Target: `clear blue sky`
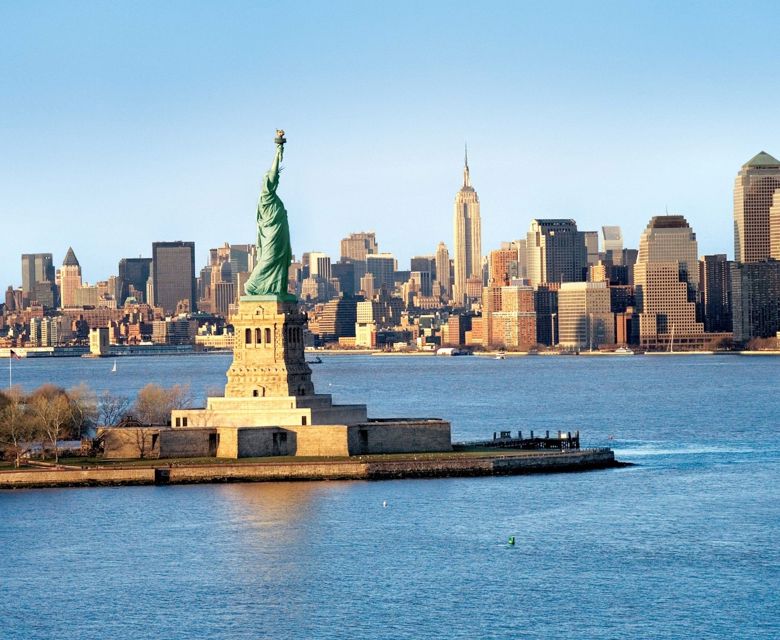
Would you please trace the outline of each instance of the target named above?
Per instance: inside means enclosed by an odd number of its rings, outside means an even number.
[[[289,140],[280,192],[290,213],[294,253],[318,249],[338,257],[338,240],[352,230],[376,230],[381,250],[395,252],[404,265],[411,255],[433,252],[440,239],[452,244],[452,202],[461,180],[463,142],[468,141],[472,178],[482,203],[484,253],[504,240],[525,236],[531,217],[574,217],[582,230],[621,224],[627,245],[634,247],[650,216],[668,211],[685,214],[697,233],[700,253],[732,252],[732,186],[740,165],[761,150],[780,156],[777,6],[775,2],[389,2],[68,2],[5,2],[0,4],[0,285],[21,283],[19,257],[22,252],[52,251],[58,265],[72,243],[87,279],[94,281],[115,273],[118,258],[150,254],[152,240],[195,240],[199,269],[209,247],[229,242],[252,242],[260,176],[272,158],[274,129],[286,128]]]

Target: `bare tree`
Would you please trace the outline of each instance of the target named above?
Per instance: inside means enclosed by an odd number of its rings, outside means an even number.
[[[154,450],[154,436],[160,433],[158,430],[147,427],[135,427],[135,434],[136,444],[138,448],[140,458],[143,459],[147,457],[147,450]]]
[[[51,444],[55,455],[55,462],[59,461],[58,441],[73,432],[73,416],[71,402],[67,395],[62,389],[49,385],[44,385],[34,392],[29,401],[28,406],[36,426],[46,442]]]
[[[83,383],[68,390],[66,394],[70,402],[74,433],[80,440],[83,433],[91,431],[95,425],[98,413],[96,393]]]
[[[175,385],[169,388],[165,388],[150,383],[139,391],[131,412],[138,421],[145,425],[164,425],[168,423],[172,410],[190,407],[191,401],[189,387],[185,385]]]
[[[99,395],[97,402],[97,409],[98,421],[101,426],[116,426],[129,412],[131,405],[130,399],[126,396],[114,394],[107,390]]]
[[[11,450],[15,458],[15,467],[19,467],[23,456],[29,452],[32,444],[37,438],[35,431],[35,423],[26,410],[26,398],[19,389],[15,388],[6,393],[0,394],[0,443]]]

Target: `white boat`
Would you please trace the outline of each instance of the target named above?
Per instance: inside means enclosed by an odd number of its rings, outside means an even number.
[[[117,362],[118,361],[114,360],[113,365],[111,371],[112,373],[116,373],[117,371]]]
[[[618,347],[614,352],[615,354],[620,355],[634,355],[634,351],[626,347]]]
[[[505,353],[503,352],[498,352],[494,359],[499,360],[504,360],[505,358]]]

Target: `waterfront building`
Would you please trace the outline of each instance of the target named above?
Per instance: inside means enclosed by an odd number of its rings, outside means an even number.
[[[393,254],[389,253],[378,253],[366,255],[366,273],[373,275],[373,287],[377,290],[384,288],[388,292],[392,292],[394,288],[394,273],[396,270],[396,260]],[[408,273],[404,279],[408,280]]]
[[[331,342],[336,342],[345,337],[355,337],[355,330],[357,318],[357,306],[362,303],[360,298],[346,297],[331,300],[325,303],[319,317],[318,327],[320,342],[324,343]]]
[[[641,236],[638,260],[634,268],[637,309],[639,313],[639,340],[642,347],[651,349],[671,347],[672,342],[681,347],[703,346],[706,341],[703,324],[697,320],[696,305],[699,277],[696,236],[683,216],[678,215],[654,216]]]
[[[58,317],[31,317],[29,323],[30,330],[29,337],[30,346],[41,347],[57,346],[67,341],[71,336],[70,326],[67,318]]]
[[[467,281],[471,278],[479,278],[481,291],[482,269],[480,204],[477,193],[471,184],[467,154],[464,162],[463,185],[456,195],[454,206],[454,292],[453,299],[455,304],[461,306],[467,303]]]
[[[197,330],[197,321],[193,319],[189,319],[185,317],[178,317],[152,321],[152,341],[156,344],[183,345],[193,344]]]
[[[191,311],[196,311],[195,247],[194,242],[174,241],[176,242],[155,242],[152,246],[152,265],[150,277],[153,297],[147,299],[153,301],[154,306],[161,307],[167,316],[175,312],[181,301],[185,301]]]
[[[58,283],[60,292],[61,304],[62,308],[74,307],[79,306],[76,299],[76,290],[82,286],[82,276],[80,264],[71,246],[69,248],[58,272]]]
[[[536,315],[534,307],[534,289],[527,285],[487,286],[483,297],[483,330],[485,334],[485,344],[496,347],[507,348],[530,348],[537,343]]]
[[[448,301],[452,295],[452,283],[450,275],[450,267],[451,265],[448,250],[444,242],[439,242],[435,256],[436,266],[436,280],[440,286],[441,290],[441,294],[444,301]]]
[[[623,264],[622,260],[623,248],[623,240],[621,226],[602,226],[601,233],[601,250],[604,255],[604,261],[610,262],[614,265],[619,265]]]
[[[614,317],[611,308],[610,292],[606,282],[582,282],[562,283],[558,293],[558,311],[559,343],[561,347],[577,350],[597,348],[601,345],[610,345],[615,343]]]
[[[745,263],[760,262],[771,258],[780,259],[780,208],[774,209],[774,216],[770,212],[774,205],[780,207],[780,199],[774,200],[775,195],[780,189],[780,161],[762,151],[742,166],[735,179],[734,194],[734,233],[735,261]]]
[[[51,284],[55,283],[55,270],[53,264],[53,257],[51,253],[35,253],[33,254],[22,254],[21,258],[22,280],[22,291],[24,296],[28,297],[33,290],[35,283],[42,282],[47,282]]]
[[[546,283],[534,287],[534,306],[536,314],[537,326],[537,343],[554,347],[557,343],[558,339],[558,291],[560,287],[560,283]]]
[[[775,337],[780,330],[780,261],[770,260],[746,264],[732,263],[730,268],[732,295],[733,337],[736,342],[745,343],[754,338],[764,338]]]
[[[465,344],[465,333],[471,330],[471,323],[473,318],[473,314],[450,314],[446,322],[441,326],[441,342],[442,346],[458,347]]]
[[[578,231],[576,223],[573,219],[532,219],[527,239],[528,278],[533,286],[549,283],[572,282],[585,281],[587,273],[587,250],[583,233]]]
[[[700,296],[704,326],[706,332],[732,332],[731,304],[731,263],[725,254],[704,255],[699,262],[700,278],[699,276]]]

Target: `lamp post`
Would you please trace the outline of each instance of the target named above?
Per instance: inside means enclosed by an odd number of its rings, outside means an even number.
[[[554,312],[552,313],[551,314],[551,348],[555,348],[556,343],[555,336],[555,319],[557,315],[558,314]]]

